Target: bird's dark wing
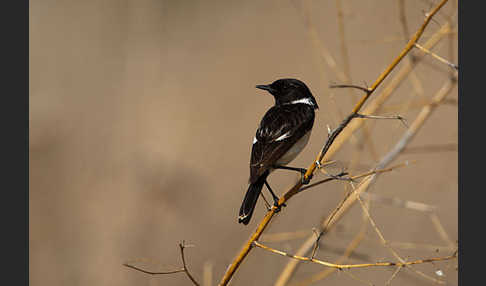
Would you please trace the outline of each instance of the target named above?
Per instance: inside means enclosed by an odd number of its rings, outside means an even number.
[[[273,106],[263,117],[257,130],[252,148],[250,163],[250,174],[249,183],[255,183],[261,175],[268,169],[272,167],[275,163],[281,157],[303,136],[312,129],[315,115],[312,107],[306,104],[291,104],[287,105]]]

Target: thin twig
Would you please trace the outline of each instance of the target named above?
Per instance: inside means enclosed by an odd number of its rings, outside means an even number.
[[[365,238],[368,226],[367,219],[363,213],[363,218],[361,227],[359,232],[352,240],[346,248],[344,252],[341,257],[334,262],[336,264],[342,264],[342,262],[346,261],[354,251]],[[335,268],[329,268],[315,274],[310,277],[294,284],[300,286],[305,286],[316,282],[324,279],[338,269]]]
[[[348,84],[331,84],[330,83],[329,88],[353,88],[358,89],[366,93],[366,94],[370,92],[369,88],[363,87],[358,85]]]
[[[194,284],[195,285],[199,286],[200,285],[194,278],[190,273],[187,267],[184,254],[184,250],[186,246],[184,241],[183,241],[180,243],[179,244],[181,255],[184,271],[188,277]]]
[[[331,54],[324,43],[320,39],[317,31],[311,17],[310,1],[299,1],[302,6],[301,8],[295,0],[290,2],[301,12],[307,32],[316,51],[319,55],[319,70],[321,74],[320,78],[324,80],[326,75],[322,64],[324,61],[327,65],[334,73],[339,80],[345,83],[349,83],[351,80],[351,76],[349,66],[349,57],[346,50],[341,49],[343,58],[345,72],[339,71],[336,61]],[[363,130],[364,138],[371,153],[373,158],[377,157],[366,125],[364,125]],[[330,90],[329,97],[331,102],[334,107],[330,109],[336,112],[341,119],[343,117],[343,113],[335,100],[333,92]],[[350,139],[351,144],[360,150],[361,145],[354,134],[353,134]],[[347,48],[344,33],[340,33],[341,43],[341,47]],[[343,15],[340,3],[337,3],[338,12],[343,16]],[[344,30],[343,26],[340,26],[340,29]],[[323,61],[320,60],[322,57]]]
[[[400,20],[404,37],[403,37],[406,41],[409,37],[410,32],[409,34],[408,26],[405,9],[405,5],[404,0],[399,0],[398,3],[399,4]]]
[[[409,37],[410,33],[409,31],[407,18],[406,15],[405,3],[404,0],[400,0],[399,2],[398,0],[399,8],[400,20],[404,37],[404,40],[407,41]],[[409,78],[411,83],[414,88],[415,94],[421,96],[424,94],[424,90],[421,82],[415,71],[411,71],[410,76]],[[416,58],[417,57],[413,54],[413,50],[409,55],[408,60],[409,62],[413,62]]]
[[[406,148],[403,152],[408,154],[413,153],[422,153],[427,154],[433,152],[440,152],[453,151],[457,152],[458,148],[458,144],[456,143],[447,143],[445,144],[434,144],[419,146],[410,147]]]
[[[199,286],[201,285],[194,279],[194,278],[190,273],[188,269],[186,264],[184,252],[184,248],[188,247],[188,245],[184,245],[186,244],[183,240],[179,245],[181,256],[183,267],[180,269],[170,271],[158,272],[154,272],[143,269],[135,266],[128,263],[124,263],[123,265],[129,268],[131,268],[144,273],[152,275],[159,275],[172,274],[176,273],[185,272],[186,274],[193,283],[194,285]]]
[[[176,273],[185,272],[185,270],[184,268],[170,271],[154,272],[146,270],[130,264],[128,263],[124,263],[123,266],[134,269],[141,272],[152,275],[157,275],[172,274]]]
[[[448,244],[450,249],[452,249],[456,246],[452,240],[449,237],[447,233],[441,223],[439,218],[436,213],[431,213],[430,216],[430,218],[437,232],[442,239]]]
[[[372,218],[367,208],[361,199],[359,195],[358,194],[357,199],[361,206],[363,211],[367,217],[373,228],[379,237],[383,245],[384,246],[389,249],[389,250],[392,254],[399,262],[404,263],[405,261],[404,259],[400,257],[398,253],[391,247],[385,239],[383,235]]]
[[[389,197],[385,197],[381,195],[370,193],[364,193],[360,195],[360,196],[382,204],[390,205],[396,207],[404,208],[413,210],[418,211],[431,213],[437,209],[438,207],[418,202],[407,200],[400,199],[395,197],[391,198]]]
[[[392,248],[388,242],[384,237],[382,233],[378,227],[369,213],[368,209],[362,201],[359,195],[357,198],[362,207],[363,212],[365,213],[369,220],[372,226],[379,237],[381,242],[382,242],[383,246],[385,246],[396,259],[402,263],[405,263],[405,260]],[[421,271],[415,269],[408,265],[404,264],[403,265],[403,266],[407,266],[407,270],[413,271],[415,273],[425,278],[433,281],[437,283],[443,284],[444,282],[435,278],[432,277],[426,274]]]
[[[289,2],[291,2],[301,15],[305,28],[316,54],[319,60],[315,61],[318,65],[318,70],[320,74],[319,78],[321,79],[321,83],[326,77],[326,72],[324,67],[322,63],[325,62],[330,69],[336,75],[339,80],[344,81],[347,79],[344,73],[338,69],[337,63],[331,54],[328,49],[320,39],[317,30],[314,25],[311,16],[309,4],[310,1],[298,1],[294,0]],[[334,95],[330,92],[329,98],[333,106],[332,110],[335,110],[339,116],[342,117],[342,113],[341,108],[337,104],[335,100]],[[302,7],[299,7],[299,4],[302,4]]]
[[[344,21],[344,13],[341,0],[336,0],[336,5],[338,25],[340,43],[342,60],[343,60],[343,69],[345,77],[344,84],[350,84],[352,81],[350,63],[347,41],[346,41]],[[375,150],[374,145],[370,133],[370,129],[368,125],[364,124],[363,127],[363,140],[366,144],[365,145],[369,150],[373,160],[377,160],[378,155]],[[355,102],[355,97],[350,91],[350,99],[353,105]],[[357,141],[355,145],[359,148],[357,150],[364,149],[359,147],[364,146]]]
[[[407,242],[389,241],[389,244],[395,248],[406,249],[421,249],[431,251],[437,251],[437,252],[450,250],[452,248],[449,246],[442,246],[427,244],[426,244]]]
[[[399,115],[385,116],[373,115],[369,115],[361,114],[357,113],[356,115],[355,113],[356,118],[375,119],[391,119],[400,120],[404,126],[408,128],[408,123],[407,125],[406,119]]]
[[[401,112],[405,106],[406,106],[409,111],[412,108],[421,108],[431,103],[430,99],[423,98],[425,99],[412,100],[406,103],[394,104],[388,105],[382,108],[380,112],[392,112],[399,111]],[[457,100],[453,98],[451,98],[444,101],[440,104],[447,105],[457,106]]]
[[[387,281],[385,284],[386,285],[390,285],[392,280],[393,280],[403,267],[404,266],[398,266],[391,276]]]
[[[391,167],[378,170],[373,170],[363,173],[362,174],[350,177],[349,179],[354,180],[358,179],[375,174],[380,173],[388,172],[400,167],[406,166],[410,164],[408,161],[403,163],[392,166]],[[332,180],[335,180],[335,178],[327,178],[314,183],[313,183],[301,188],[299,191],[300,192],[324,183],[328,182]],[[336,175],[339,176],[346,173],[343,173]]]
[[[361,99],[355,107],[351,113],[357,113],[361,108],[369,97],[391,72],[395,67],[403,58],[412,49],[414,45],[422,35],[426,27],[432,19],[435,14],[444,6],[447,0],[442,0],[433,10],[428,13],[426,18],[424,22],[419,29],[406,45],[406,46],[399,55],[382,73],[369,89],[371,91]]]
[[[456,65],[450,62],[427,49],[428,48],[423,47],[417,43],[413,44],[419,49],[425,53],[429,55],[443,63],[453,68],[458,71],[459,69],[460,68]]]
[[[354,44],[365,45],[381,44],[388,43],[392,43],[396,42],[403,41],[403,37],[401,36],[384,36],[386,37],[375,39],[361,39],[351,40],[350,42]],[[448,35],[457,36],[458,32],[457,29],[453,29],[445,33]],[[433,36],[429,35],[426,35],[422,36],[422,39],[429,39]]]
[[[336,5],[338,17],[337,16],[338,23],[339,35],[341,51],[343,61],[343,65],[344,73],[346,77],[346,82],[351,82],[351,75],[348,50],[346,42],[344,23],[344,13],[341,5],[341,1],[340,0],[336,0]]]
[[[412,72],[414,67],[424,58],[422,56],[417,58],[413,63],[409,61],[405,63],[402,67],[384,88],[382,92],[372,101],[368,105],[363,111],[364,114],[376,114],[385,102],[407,77]],[[329,160],[357,130],[362,127],[365,121],[359,120],[351,122],[340,136],[334,142],[324,158],[324,160]],[[437,44],[447,33],[450,29],[450,24],[446,23],[423,45],[430,48]]]
[[[336,264],[324,261],[318,259],[290,254],[280,250],[278,250],[262,244],[257,241],[253,241],[253,245],[270,252],[302,261],[306,261],[318,264],[329,267],[340,269],[362,268],[373,267],[379,267],[400,266],[404,266],[418,264],[429,263],[438,261],[442,261],[454,259],[458,256],[456,251],[452,255],[444,257],[438,257],[421,259],[412,261],[400,262],[379,262],[373,263],[351,264]]]

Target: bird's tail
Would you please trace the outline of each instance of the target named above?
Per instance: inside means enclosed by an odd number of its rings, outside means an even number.
[[[255,207],[259,196],[266,179],[270,173],[267,171],[260,176],[256,182],[250,184],[243,200],[239,213],[238,222],[247,225],[250,220]]]

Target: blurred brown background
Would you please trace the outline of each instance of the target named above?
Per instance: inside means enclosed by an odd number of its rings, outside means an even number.
[[[329,89],[329,83],[341,81],[319,56],[309,36],[301,10],[308,5],[320,40],[333,56],[340,71],[344,66],[340,43],[336,1],[270,1],[174,1],[148,0],[62,1],[30,1],[30,285],[191,285],[184,273],[161,276],[151,276],[123,267],[122,263],[140,258],[149,259],[136,264],[152,271],[169,270],[180,266],[178,243],[183,240],[196,246],[185,251],[189,267],[196,279],[202,281],[204,265],[212,271],[212,280],[215,285],[265,212],[261,199],[249,226],[237,224],[237,215],[247,184],[251,142],[260,119],[273,102],[273,97],[253,87],[283,77],[294,77],[306,81],[320,106],[311,140],[306,149],[291,165],[307,167],[326,139],[326,124],[336,127],[361,93],[357,91]],[[399,14],[399,1],[371,1],[343,0],[344,29],[353,84],[370,85],[405,45]],[[451,241],[457,240],[457,151],[403,154],[395,162],[417,161],[412,165],[381,176],[370,191],[377,194],[436,206],[439,219]],[[293,198],[268,228],[266,234],[310,230],[334,208],[343,195],[345,182],[333,182]],[[376,203],[372,205],[371,214],[389,241],[446,246],[427,215],[421,212]],[[271,285],[289,259],[255,248],[232,280],[232,285]],[[449,104],[440,107],[410,145],[457,144],[457,106]],[[356,175],[370,168],[400,139],[405,129],[399,121],[379,120],[371,124],[373,148],[365,145],[360,161],[361,169],[348,170]],[[338,259],[361,226],[361,208],[357,205],[323,242],[318,258],[328,261]],[[423,89],[422,98],[431,98],[448,78],[449,68],[428,56],[414,71]],[[359,263],[394,259],[380,243],[374,230],[370,227],[366,237],[348,262]],[[421,25],[425,14],[437,1],[412,0],[404,2],[410,34]],[[457,283],[456,261],[416,266],[424,273],[453,285]],[[382,286],[393,273],[394,268],[355,269],[351,273],[364,280]],[[456,2],[450,1],[429,25],[421,42],[438,30],[457,9]],[[457,64],[457,35],[451,34],[452,40],[443,39],[432,51]],[[407,260],[450,255],[451,251],[420,249],[396,249]],[[280,195],[298,177],[291,172],[277,171],[269,179]],[[402,269],[391,285],[429,285],[435,283]],[[387,104],[403,103],[415,96],[412,81],[406,80]],[[359,281],[339,272],[314,285],[360,285]],[[348,143],[334,158],[345,168],[356,153],[356,146]],[[319,265],[301,264],[291,282],[295,282],[323,269]],[[293,254],[302,242],[301,238],[268,244]],[[402,114],[411,123],[420,109],[413,108]],[[448,98],[457,99],[457,88]],[[362,132],[357,132],[356,140],[362,140]]]

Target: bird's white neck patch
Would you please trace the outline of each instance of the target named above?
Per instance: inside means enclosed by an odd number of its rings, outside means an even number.
[[[302,103],[312,106],[314,106],[314,104],[311,99],[310,97],[306,97],[308,98],[304,98],[296,100],[295,100],[289,103],[290,104],[295,104]]]

